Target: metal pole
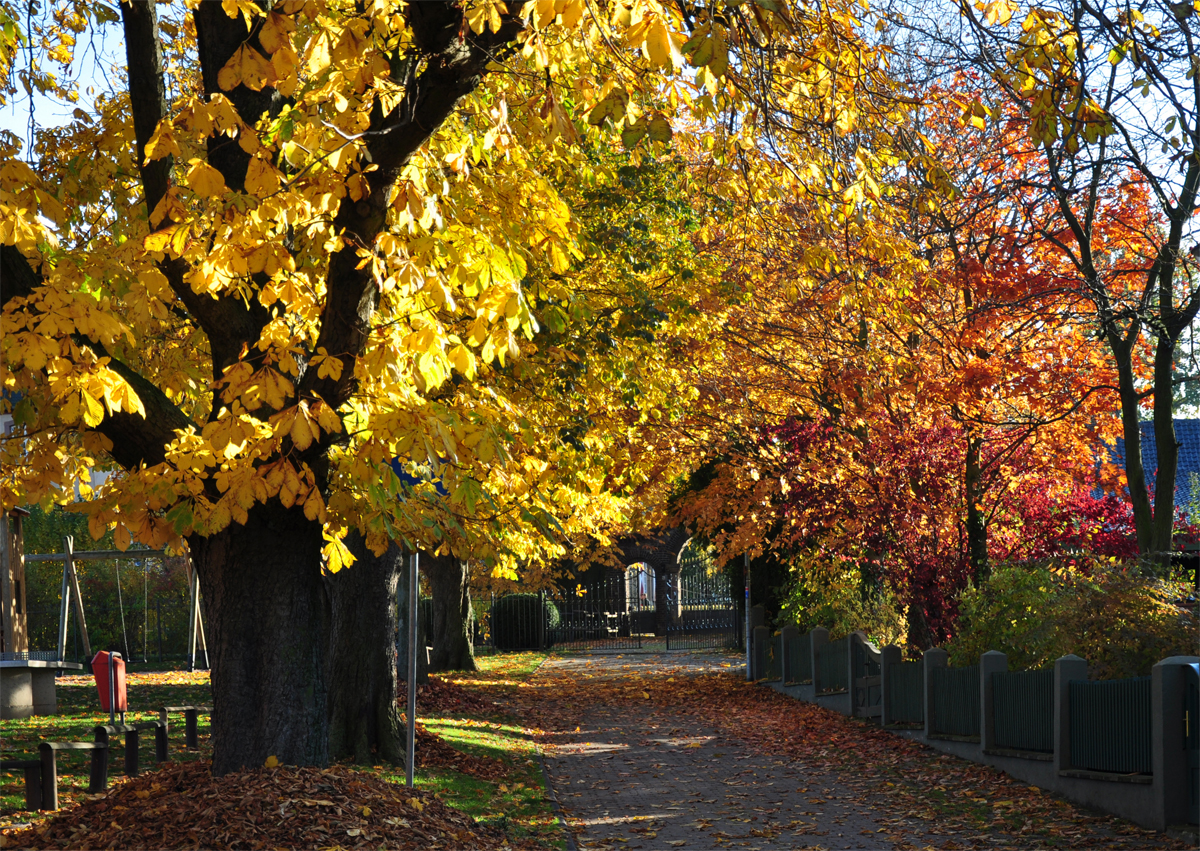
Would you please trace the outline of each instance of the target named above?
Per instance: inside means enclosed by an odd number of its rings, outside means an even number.
[[[546,620],[545,608],[546,602],[546,594],[544,589],[539,591],[539,605],[537,627],[539,650],[544,650],[546,646],[546,636],[545,632]]]
[[[108,657],[108,674],[110,714],[110,726],[115,723],[115,668],[114,661],[115,653],[110,651]]]
[[[143,560],[144,593],[143,598],[143,656],[142,661],[144,664],[148,662],[148,564]]]
[[[748,554],[744,554],[745,594],[745,637],[746,659],[746,679],[751,680],[751,646],[750,625],[751,621],[750,608],[751,578]]]
[[[415,550],[410,553],[409,566],[408,623],[408,655],[407,728],[406,759],[406,785],[412,789],[414,785],[417,668],[417,656],[418,628],[417,620],[419,608],[418,604],[419,584],[418,577],[419,567],[418,554]]]

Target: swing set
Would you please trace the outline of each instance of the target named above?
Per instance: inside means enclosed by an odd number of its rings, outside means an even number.
[[[74,551],[73,536],[63,537],[63,551],[55,554],[33,554],[24,556],[24,562],[63,562],[57,642],[55,661],[65,661],[70,614],[74,611],[85,659],[91,660],[93,653],[88,632],[79,580],[75,565],[79,561],[114,561],[114,568],[123,643],[126,658],[131,658],[125,618],[121,571],[121,560],[143,560],[149,558],[166,556],[166,550],[94,551]],[[200,592],[198,575],[188,558],[186,563],[189,591],[189,615],[187,646],[188,671],[196,671],[198,652],[203,654],[202,668],[209,668],[203,621],[200,609]],[[149,567],[143,565],[143,611],[148,612],[148,583]],[[148,630],[149,620],[148,616],[143,619],[143,662],[148,661]]]

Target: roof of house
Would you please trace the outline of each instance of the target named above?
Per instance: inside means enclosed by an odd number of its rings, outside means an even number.
[[[1200,503],[1200,419],[1174,419],[1174,427],[1179,450],[1176,474],[1176,508]],[[1157,447],[1154,439],[1152,422],[1143,420],[1140,424],[1142,439],[1142,459],[1147,478],[1147,485],[1153,493],[1154,481],[1158,468]],[[1124,456],[1124,439],[1118,439],[1114,453],[1114,461],[1122,464]]]

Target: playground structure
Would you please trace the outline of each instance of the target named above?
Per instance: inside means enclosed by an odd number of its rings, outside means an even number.
[[[72,536],[64,536],[62,553],[25,555],[21,522],[29,513],[18,507],[0,516],[0,719],[57,714],[55,677],[59,672],[84,670],[82,664],[67,661],[67,639],[71,615],[74,614],[85,661],[93,655],[76,563],[80,561],[159,557],[167,555],[164,550],[136,550],[125,553],[109,551],[75,551]],[[51,650],[30,650],[29,611],[26,602],[26,564],[41,562],[63,562],[56,649]],[[195,670],[199,651],[203,656],[203,667],[207,667],[208,657],[200,608],[199,578],[188,560],[189,607],[187,647],[188,670]],[[117,590],[124,635],[124,607],[118,561],[116,569]]]

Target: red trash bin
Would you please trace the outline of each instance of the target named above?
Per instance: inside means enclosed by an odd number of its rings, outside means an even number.
[[[106,651],[99,651],[92,661],[92,669],[99,693],[102,712],[128,712],[125,670],[125,662],[119,653],[115,652],[111,654]],[[113,673],[113,684],[111,692],[115,698],[116,708],[110,707],[110,686],[109,682],[110,662]]]

